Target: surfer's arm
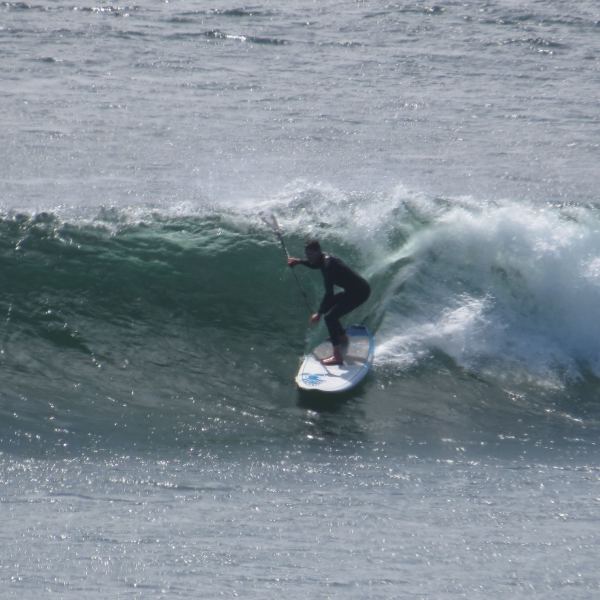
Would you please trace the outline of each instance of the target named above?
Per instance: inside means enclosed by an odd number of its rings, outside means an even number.
[[[320,269],[320,265],[315,265],[310,263],[308,260],[291,257],[289,257],[287,263],[289,267],[293,267],[299,264],[313,269]]]

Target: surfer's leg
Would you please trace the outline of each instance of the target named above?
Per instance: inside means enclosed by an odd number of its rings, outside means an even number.
[[[331,343],[334,347],[339,345],[343,342],[342,338],[345,337],[345,331],[339,319],[344,314],[346,314],[345,307],[346,303],[345,299],[347,294],[344,292],[336,294],[333,306],[325,315],[324,319],[329,333]]]
[[[330,338],[333,348],[333,355],[323,360],[323,364],[328,365],[339,365],[343,364],[342,346],[347,344],[348,340],[343,327],[340,321],[340,317],[348,313],[357,305],[352,297],[344,291],[336,295],[335,302],[332,308],[325,316],[325,322],[329,332]]]
[[[325,366],[343,365],[342,344],[344,343],[345,333],[337,314],[336,307],[339,305],[336,303],[332,309],[325,315],[325,321],[333,348],[333,354],[327,358],[323,359],[322,362]],[[338,296],[342,296],[344,294],[338,294]]]
[[[345,334],[345,330],[340,322],[340,318],[344,316],[365,302],[369,295],[360,295],[343,292],[335,295],[335,303],[329,312],[325,316],[325,321],[327,325],[331,340],[333,345],[339,344],[341,342],[347,343],[347,338]]]
[[[333,355],[321,362],[326,365],[336,365],[343,364],[342,345],[347,344],[348,340],[343,327],[340,321],[341,317],[347,314],[362,304],[368,299],[369,291],[364,294],[342,292],[335,295],[333,307],[325,314],[325,320],[333,347]]]

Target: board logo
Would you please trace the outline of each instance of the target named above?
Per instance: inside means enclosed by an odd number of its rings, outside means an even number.
[[[317,385],[322,382],[322,376],[318,374],[303,374],[302,379],[303,383],[307,385]]]

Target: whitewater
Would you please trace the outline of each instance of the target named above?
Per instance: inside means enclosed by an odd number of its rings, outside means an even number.
[[[0,408],[0,598],[118,598],[594,598],[598,595],[600,380],[599,50],[600,9],[593,1],[457,2],[265,2],[249,5],[181,1],[122,4],[49,1],[0,3]],[[302,355],[326,335],[323,327],[308,328],[308,310],[276,237],[263,218],[275,214],[291,254],[301,255],[306,239],[314,238],[370,280],[372,297],[350,317],[376,332],[376,352],[373,370],[359,389],[332,399],[297,391],[293,381]],[[305,269],[296,273],[311,305],[317,306],[323,293],[321,276]]]

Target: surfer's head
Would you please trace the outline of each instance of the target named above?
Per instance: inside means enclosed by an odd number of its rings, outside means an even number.
[[[320,263],[323,255],[319,241],[313,239],[308,242],[305,246],[305,255],[307,259],[310,263],[315,265]]]

